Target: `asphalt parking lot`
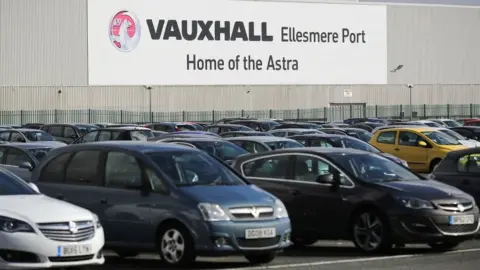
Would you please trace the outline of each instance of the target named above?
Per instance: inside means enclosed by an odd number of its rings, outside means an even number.
[[[301,269],[344,270],[353,269],[357,270],[366,269],[370,270],[381,269],[397,270],[404,269],[443,270],[461,269],[463,270],[478,269],[480,262],[480,239],[463,243],[457,250],[445,253],[434,253],[425,245],[408,245],[404,248],[395,249],[390,254],[382,256],[366,256],[361,254],[348,242],[318,242],[314,245],[306,248],[294,250],[288,250],[278,256],[276,260],[269,265],[256,267],[251,267],[243,257],[237,256],[214,258],[198,258],[196,266],[189,269],[211,269],[234,270],[238,269],[249,270],[276,269]],[[158,256],[151,254],[142,254],[136,258],[123,260],[107,251],[106,264],[92,269],[159,269],[160,263]]]

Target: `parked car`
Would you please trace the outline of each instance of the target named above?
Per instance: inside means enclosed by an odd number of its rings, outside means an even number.
[[[192,131],[199,130],[193,124],[189,124],[180,122],[157,122],[155,123],[145,124],[144,127],[157,131],[173,132],[182,131]]]
[[[0,130],[0,139],[5,141],[18,143],[37,142],[41,142],[46,145],[50,144],[53,145],[59,145],[61,146],[66,145],[64,142],[56,141],[54,137],[44,131],[35,129],[28,129],[20,128],[17,129]]]
[[[213,124],[215,125],[210,125],[204,128],[204,132],[205,131],[217,134],[221,134],[226,132],[237,131],[254,131],[254,130],[250,128],[243,125],[225,124]]]
[[[229,138],[226,140],[235,144],[244,149],[250,153],[255,153],[275,150],[289,148],[303,147],[305,146],[296,141],[291,139],[286,138],[282,138],[271,136],[250,136],[246,137],[239,137]]]
[[[406,124],[411,125],[424,125],[429,127],[433,127],[440,128],[445,126],[441,124],[433,121],[425,120],[418,120],[416,121],[412,121],[406,122]]]
[[[233,131],[231,132],[225,132],[220,134],[219,136],[223,138],[237,137],[254,136],[274,136],[268,133],[256,131]]]
[[[229,124],[234,124],[243,125],[248,127],[256,131],[266,132],[274,128],[275,127],[280,125],[278,122],[270,120],[259,120],[255,119],[255,120],[250,119],[246,120],[245,119],[243,120],[238,120],[230,121]]]
[[[463,125],[462,124],[455,120],[451,119],[427,119],[427,120],[438,123],[444,127],[449,128],[455,127],[459,127]]]
[[[42,130],[50,134],[58,141],[64,142],[68,144],[73,142],[83,135],[93,130],[98,129],[98,126],[90,124],[46,124],[41,127],[41,131]]]
[[[478,180],[480,177],[480,148],[471,148],[463,150],[449,152],[444,159],[440,162],[429,176],[430,179],[438,181],[458,188],[474,197],[476,203],[480,202],[480,184]],[[458,207],[465,207],[462,205],[455,205]],[[466,211],[464,210],[459,212]]]
[[[156,143],[173,143],[181,145],[199,149],[227,163],[231,163],[235,158],[248,152],[242,148],[232,143],[227,141],[220,138],[206,137],[186,137],[182,138],[174,138],[162,139]]]
[[[473,140],[480,141],[480,127],[478,126],[463,126],[459,127],[449,128],[452,130],[469,139]]]
[[[105,260],[102,251],[104,244],[104,232],[98,216],[85,209],[39,194],[37,186],[28,184],[13,173],[0,169],[0,203],[3,207],[0,211],[0,222],[1,226],[0,235],[0,248],[1,252],[0,269],[35,269],[95,265],[103,264]]]
[[[460,123],[461,125],[465,126],[466,123],[472,121],[480,120],[479,118],[466,118],[462,119],[457,119],[456,121]]]
[[[228,118],[223,118],[215,122],[215,124],[227,124],[232,121],[239,120],[254,120],[257,118],[241,117],[226,117]]]
[[[350,125],[349,127],[356,128],[360,128],[365,130],[369,132],[373,132],[371,131],[376,128],[381,126],[385,126],[386,125],[385,123],[371,122],[361,122],[363,123],[358,123]]]
[[[321,131],[327,134],[347,135],[361,140],[365,142],[369,142],[369,141],[373,135],[369,132],[363,129],[357,128],[324,128],[319,131]]]
[[[295,122],[285,122],[275,127],[270,131],[281,129],[319,129],[322,127],[319,125],[311,123]]]
[[[299,128],[286,128],[284,129],[274,129],[270,131],[266,132],[269,134],[278,137],[287,137],[296,135],[307,134],[323,134],[323,132],[315,129]]]
[[[343,121],[343,123],[348,124],[346,125],[351,125],[353,124],[366,122],[379,123],[387,124],[388,122],[387,120],[376,118],[351,118]]]
[[[374,135],[369,143],[383,152],[391,154],[406,161],[411,169],[417,172],[428,173],[432,171],[435,167],[445,156],[448,152],[468,148],[454,138],[434,128],[426,127],[423,128],[406,126],[402,128],[394,128],[381,130],[374,134]]]
[[[465,137],[453,130],[448,128],[438,128],[439,131],[444,133],[454,138],[463,145],[470,147],[480,147],[480,142],[475,140],[469,139]]]
[[[325,147],[346,148],[350,148],[369,152],[378,154],[383,156],[393,161],[406,167],[408,167],[407,162],[395,156],[381,151],[375,147],[361,140],[346,135],[322,134],[318,135],[313,134],[309,135],[301,135],[289,137],[307,147]]]
[[[241,156],[234,162],[233,167],[252,183],[281,199],[286,205],[293,227],[292,241],[299,246],[310,245],[321,239],[326,240],[351,239],[356,247],[366,253],[374,253],[388,250],[395,244],[426,243],[438,251],[450,250],[458,246],[463,241],[474,238],[479,229],[479,212],[472,197],[458,189],[435,181],[425,179],[406,168],[379,155],[353,149],[335,148],[313,148],[306,147],[279,150]],[[461,204],[465,208],[465,212],[453,211],[451,205]]]
[[[321,128],[344,128],[349,127],[349,125],[342,122],[331,122],[321,125]]]
[[[127,141],[131,140],[138,141],[146,141],[150,138],[155,137],[151,129],[135,126],[136,127],[127,126],[125,127],[111,127],[100,129],[94,130],[84,135],[76,140],[71,144],[91,143],[92,142],[103,141],[118,140]]]
[[[288,215],[282,202],[259,188],[249,184],[231,168],[214,158],[199,150],[174,144],[150,143],[135,141],[110,141],[90,144],[72,145],[52,151],[46,160],[32,171],[32,181],[37,184],[41,192],[50,196],[63,199],[72,203],[89,209],[101,218],[106,234],[106,247],[115,251],[122,257],[134,256],[142,251],[157,251],[163,263],[169,266],[187,265],[194,261],[197,255],[215,255],[236,253],[244,255],[251,263],[267,263],[274,259],[278,251],[288,247],[291,230]]]
[[[464,122],[464,126],[480,126],[480,119],[471,119],[469,120]]]
[[[175,133],[170,133],[150,138],[146,141],[157,142],[162,141],[168,139],[174,139],[189,138],[193,137],[198,138],[198,137],[203,138],[212,138],[212,136],[210,135],[194,133],[174,132]],[[217,134],[217,138],[221,138],[218,136]]]
[[[26,123],[28,124],[24,124],[21,128],[34,129],[39,129],[45,124],[39,123]]]

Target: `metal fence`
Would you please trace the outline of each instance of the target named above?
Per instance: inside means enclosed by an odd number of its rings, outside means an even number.
[[[16,111],[0,111],[0,124],[49,123],[139,123],[167,121],[181,121],[214,122],[225,117],[236,117],[269,118],[301,121],[319,119],[325,119],[329,121],[339,121],[354,117],[371,117],[401,119],[452,118],[471,118],[480,116],[480,104],[444,105],[415,105],[371,106],[355,104],[336,104],[335,106],[322,108],[310,109],[281,110],[229,111],[206,111],[158,112],[154,111],[148,112],[117,110],[95,110],[91,109],[83,110],[40,110],[30,111],[26,110]]]

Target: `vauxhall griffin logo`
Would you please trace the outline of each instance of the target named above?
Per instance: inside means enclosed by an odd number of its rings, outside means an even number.
[[[113,46],[117,49],[122,52],[129,52],[133,50],[137,46],[141,36],[141,24],[136,15],[128,11],[124,10],[115,14],[112,18],[109,23],[109,34],[110,40]]]
[[[69,231],[73,234],[77,233],[78,232],[78,228],[76,223],[71,221],[68,224],[69,227]]]

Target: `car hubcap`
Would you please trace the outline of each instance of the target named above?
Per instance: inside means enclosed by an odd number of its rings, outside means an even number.
[[[354,237],[357,244],[363,249],[368,251],[375,250],[380,244],[382,240],[383,232],[383,225],[379,217],[375,215],[368,213],[363,213],[358,220],[354,226]]]
[[[181,259],[184,253],[185,244],[184,239],[180,232],[175,229],[169,229],[163,236],[161,242],[161,249],[164,259],[168,262],[173,264],[178,263]]]

